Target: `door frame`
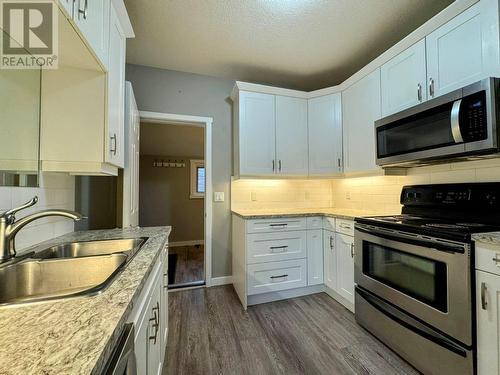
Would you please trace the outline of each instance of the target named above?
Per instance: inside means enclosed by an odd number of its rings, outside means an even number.
[[[205,130],[205,138],[204,142],[205,150],[204,154],[205,158],[206,187],[204,203],[205,213],[204,248],[205,252],[204,257],[204,272],[205,284],[208,288],[212,283],[212,216],[213,212],[212,195],[213,190],[212,173],[212,132],[213,118],[209,117],[175,114],[159,112],[145,111],[139,111],[140,121],[151,123],[203,127]]]

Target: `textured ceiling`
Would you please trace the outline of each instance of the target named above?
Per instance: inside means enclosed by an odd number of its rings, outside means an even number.
[[[309,90],[321,88],[340,83],[448,5],[453,0],[125,0],[136,35],[127,45],[127,61],[130,63],[299,89]]]
[[[167,156],[190,157],[188,156],[204,158],[204,128],[193,126],[185,126],[162,124],[141,123],[140,130],[141,134],[140,141],[140,153],[144,155],[160,155]]]

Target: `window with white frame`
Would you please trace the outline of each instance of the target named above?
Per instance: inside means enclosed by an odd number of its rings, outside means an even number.
[[[206,186],[205,177],[205,167],[204,160],[190,160],[190,199],[200,198],[204,198],[205,194],[205,184]]]

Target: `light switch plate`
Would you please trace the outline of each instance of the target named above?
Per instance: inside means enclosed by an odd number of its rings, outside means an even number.
[[[224,202],[225,198],[224,197],[224,192],[214,192],[214,201],[217,202]]]

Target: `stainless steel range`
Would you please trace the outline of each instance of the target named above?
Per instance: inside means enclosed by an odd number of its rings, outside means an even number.
[[[474,246],[470,236],[474,233],[500,230],[500,183],[480,183],[474,184],[452,184],[409,186],[404,187],[401,194],[402,215],[356,219],[355,232],[355,275],[356,289],[355,302],[356,320],[399,354],[424,374],[475,374],[474,298],[473,257]]]

